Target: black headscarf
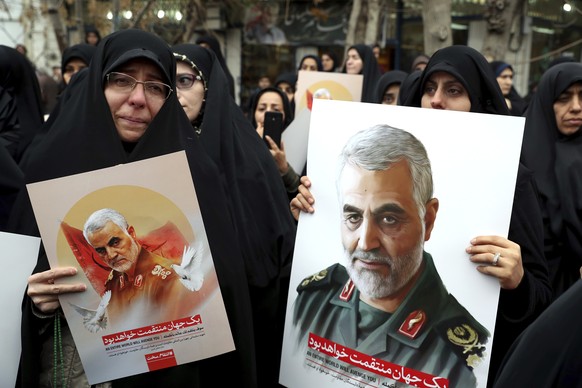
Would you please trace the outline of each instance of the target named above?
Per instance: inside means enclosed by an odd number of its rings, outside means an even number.
[[[251,102],[251,108],[249,112],[249,118],[252,124],[253,128],[257,128],[257,124],[255,118],[255,112],[257,108],[258,103],[262,95],[267,92],[274,92],[280,95],[283,101],[283,105],[284,115],[285,115],[283,128],[285,129],[291,122],[293,119],[293,114],[291,110],[291,106],[288,99],[287,95],[281,90],[275,87],[269,87],[262,89],[255,94]]]
[[[13,48],[0,45],[0,144],[6,148],[15,161],[19,161],[24,151],[40,128],[43,122],[42,99],[37,77],[34,69],[28,59]]]
[[[230,96],[224,93],[226,79],[216,58],[211,51],[192,44],[180,44],[172,47],[174,53],[185,56],[199,68],[209,81],[204,116],[201,126],[200,140],[220,170],[224,185],[228,188],[229,208],[245,262],[247,275],[251,291],[259,369],[259,381],[274,384],[278,378],[279,358],[281,351],[280,343],[282,338],[284,309],[278,310],[286,299],[287,291],[285,279],[289,277],[295,237],[296,226],[289,210],[287,194],[272,156],[240,108]],[[270,354],[266,358],[260,354]]]
[[[421,106],[421,101],[425,85],[433,73],[441,71],[451,74],[461,82],[467,91],[471,102],[471,111],[481,113],[510,114],[494,74],[484,56],[469,46],[455,45],[440,49],[433,54],[424,70],[415,90],[402,101],[405,106]]]
[[[185,149],[196,190],[204,224],[235,344],[236,351],[171,368],[115,380],[113,386],[213,386],[218,375],[230,385],[256,387],[256,374],[250,299],[244,263],[229,211],[228,188],[223,184],[221,167],[211,159],[193,130],[173,91],[143,135],[131,150],[122,144],[113,121],[103,90],[106,74],[132,58],[147,58],[160,68],[165,83],[175,85],[176,67],[173,53],[165,42],[153,34],[138,30],[131,29],[112,33],[100,42],[89,68],[74,82],[79,84],[75,96],[67,101],[44,138],[23,168],[28,182],[36,182],[136,161]],[[22,349],[18,385],[25,387],[38,386],[40,346],[39,329],[46,322],[32,315],[32,300],[26,295],[23,302]],[[28,196],[24,192],[12,218],[11,230],[17,233],[39,236],[39,234]],[[47,270],[50,266],[42,248],[34,273]],[[226,364],[231,373],[223,374]]]
[[[297,70],[300,71],[304,61],[309,58],[314,60],[316,61],[317,71],[323,71],[323,68],[322,63],[320,57],[319,57],[315,55],[310,54],[303,56],[299,63]]]
[[[66,66],[72,59],[78,59],[82,60],[85,64],[89,65],[93,56],[96,51],[96,46],[91,45],[84,43],[73,45],[64,50],[62,55],[61,66],[61,74],[64,74]]]
[[[220,44],[218,40],[213,36],[209,35],[200,36],[196,41],[196,44],[206,43],[210,49],[215,55],[227,79],[228,83],[228,88],[229,92],[234,99],[235,95],[235,87],[234,78],[229,70],[221,50]]]
[[[404,80],[408,75],[406,72],[398,70],[392,70],[383,74],[378,81],[376,86],[375,97],[375,103],[382,103],[386,91],[391,85],[396,84],[401,85]]]
[[[504,96],[511,102],[510,114],[516,116],[522,116],[525,111],[527,104],[525,100],[521,97],[513,85],[512,86],[508,94]],[[506,69],[510,69],[514,73],[513,67],[509,64],[505,62],[501,61],[491,61],[490,64],[496,78],[500,76],[502,72]]]
[[[555,296],[559,295],[581,276],[578,271],[582,264],[582,191],[582,129],[569,136],[561,134],[557,127],[553,105],[562,92],[574,83],[582,81],[582,63],[563,63],[551,67],[542,75],[537,90],[526,112],[526,123],[521,157],[524,164],[533,170],[541,196],[546,223],[550,226],[546,240],[552,242],[551,249],[547,249]]]
[[[410,98],[409,96],[415,93],[419,83],[422,75],[422,71],[413,71],[403,80],[400,87],[398,101],[398,105],[405,105],[403,102]]]
[[[358,53],[363,63],[362,71],[359,73],[363,75],[363,84],[361,102],[375,102],[375,90],[377,82],[381,75],[377,61],[372,49],[370,46],[363,44],[357,44],[350,47],[348,50],[355,49]],[[342,73],[346,73],[346,67],[344,63]]]
[[[286,83],[287,83],[295,90],[297,82],[297,73],[295,72],[289,72],[281,74],[277,77],[277,78],[274,85],[275,87],[280,88],[280,84],[285,82]],[[295,101],[293,98],[290,102],[291,121],[294,117],[295,111]]]

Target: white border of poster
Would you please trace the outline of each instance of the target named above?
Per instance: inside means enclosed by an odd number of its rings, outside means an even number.
[[[340,214],[335,183],[337,158],[348,137],[360,130],[379,124],[385,124],[411,132],[424,144],[431,162],[434,184],[434,197],[438,198],[440,205],[431,238],[425,245],[425,251],[430,253],[446,288],[493,336],[488,341],[484,359],[474,370],[478,385],[485,386],[493,339],[499,292],[498,280],[478,272],[465,250],[473,237],[481,235],[496,235],[507,236],[508,231],[525,118],[362,103],[318,100],[314,105],[311,117],[308,157],[309,176],[315,201],[315,213],[300,215],[288,299],[280,378],[280,383],[289,388],[312,386],[323,388],[355,386],[369,387],[398,386],[379,378],[365,380],[354,375],[327,373],[310,366],[305,354],[298,354],[295,347],[292,319],[298,284],[304,279],[343,259],[343,250],[340,237]]]
[[[166,155],[89,172],[27,185],[28,190],[51,268],[73,266],[79,270],[75,276],[58,280],[67,283],[86,283],[86,292],[58,295],[90,385],[203,359],[231,351],[235,348],[230,328],[187,159],[184,150]],[[125,216],[137,239],[162,229],[165,240],[154,249],[141,243],[138,259],[132,268],[133,276],[112,271],[81,235],[84,223],[93,212],[110,207]],[[180,277],[172,272],[186,253],[186,244],[195,249],[194,255],[197,285],[185,287]],[[106,322],[98,327],[80,311],[86,309],[100,312],[102,302],[106,307]],[[106,272],[105,281],[96,281],[92,274],[100,267]],[[104,304],[106,289],[111,289],[111,303]],[[112,311],[113,300],[119,301],[119,309]],[[168,248],[174,240],[180,241],[174,248]],[[106,241],[108,247],[115,236]],[[172,251],[173,255],[163,253]]]
[[[3,344],[5,349],[0,358],[0,387],[13,387],[16,381],[21,349],[21,330],[22,302],[27,285],[27,280],[36,265],[41,240],[37,237],[0,232],[0,245],[5,260],[10,260],[7,274],[0,283],[0,292],[3,296],[0,300],[0,310],[5,316],[0,322],[0,331],[4,336]]]

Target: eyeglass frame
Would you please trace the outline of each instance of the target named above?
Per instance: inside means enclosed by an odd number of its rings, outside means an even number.
[[[148,93],[147,84],[153,84],[162,85],[168,88],[168,93],[163,99],[164,101],[167,100],[174,90],[172,89],[170,85],[157,81],[140,81],[129,75],[125,73],[117,72],[111,72],[106,75],[106,78],[108,85],[111,85],[110,77],[112,74],[117,75],[121,75],[129,78],[133,80],[134,82],[130,87],[127,92],[130,93],[135,90],[137,84],[142,84],[144,88],[144,93],[146,96],[159,97]]]
[[[200,74],[184,73],[178,73],[176,76],[176,89],[185,90],[192,88],[196,82],[196,81],[200,81],[204,83],[204,79],[203,78]],[[192,77],[192,83],[190,86],[186,87],[180,87],[178,84],[178,78],[181,77],[185,77],[183,76],[187,76],[187,78]]]

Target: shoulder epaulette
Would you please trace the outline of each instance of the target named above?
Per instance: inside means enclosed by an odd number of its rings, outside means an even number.
[[[467,366],[471,370],[481,362],[485,354],[486,347],[489,337],[489,332],[478,323],[470,316],[465,317],[461,316],[447,319],[440,322],[436,325],[436,330],[453,351],[460,359],[464,360]]]
[[[345,281],[347,278],[347,273],[344,267],[337,263],[333,265],[303,279],[297,287],[297,291],[300,292],[307,289],[317,289],[330,286],[333,283],[339,281],[340,283]],[[340,278],[344,280],[338,279]]]

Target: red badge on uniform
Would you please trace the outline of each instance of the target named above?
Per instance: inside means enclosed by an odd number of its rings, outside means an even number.
[[[351,279],[350,278],[346,284],[345,284],[339,297],[341,300],[346,302],[350,300],[352,296],[353,292],[355,288],[355,285]]]
[[[121,274],[120,278],[119,276],[119,281],[120,289],[123,289],[125,287],[125,283],[124,274]]]
[[[399,328],[399,332],[404,335],[410,338],[415,338],[426,321],[426,314],[421,310],[417,310],[408,315],[408,316]]]
[[[140,288],[142,286],[143,282],[143,277],[141,274],[137,276],[136,277],[134,280],[134,287]]]

